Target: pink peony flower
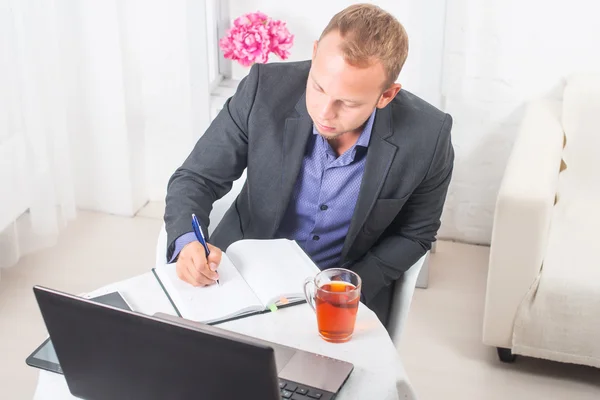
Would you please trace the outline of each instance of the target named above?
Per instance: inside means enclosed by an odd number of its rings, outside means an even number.
[[[288,58],[290,54],[288,50],[292,47],[293,43],[294,35],[291,35],[286,26],[286,23],[281,21],[272,21],[269,26],[270,40],[270,51],[274,53],[282,59],[284,60]]]
[[[238,61],[242,66],[249,66],[256,62],[265,63],[268,59],[268,54],[270,50],[270,38],[268,30],[265,25],[260,24],[256,25],[246,24],[242,24],[229,30],[226,37],[222,38],[219,43],[220,46],[223,51],[226,58]]]
[[[290,55],[289,50],[292,46],[294,37],[288,30],[285,23],[281,21],[274,21],[262,12],[256,12],[243,15],[235,19],[231,28],[227,31],[226,36],[220,39],[219,45],[223,52],[225,58],[231,59],[237,61],[244,66],[251,66],[254,62],[263,63],[267,63],[270,53],[274,53],[282,59],[287,59]]]
[[[267,15],[261,12],[256,12],[252,13],[249,13],[241,16],[234,20],[234,26],[237,26],[249,24],[253,25],[256,24],[261,24],[266,25],[269,19]]]

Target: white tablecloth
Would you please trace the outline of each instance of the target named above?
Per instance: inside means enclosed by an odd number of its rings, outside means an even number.
[[[341,344],[329,343],[318,337],[315,314],[307,304],[278,310],[275,312],[233,321],[218,325],[219,327],[312,352],[354,363],[355,368],[336,399],[345,400],[358,399],[391,400],[416,399],[396,350],[387,332],[374,313],[361,303],[358,311],[356,327],[353,337],[349,342]],[[152,274],[148,273],[127,280],[106,286],[87,295],[95,296],[118,290],[134,310],[151,315],[157,312],[163,312],[174,315],[174,311]],[[38,400],[75,399],[69,392],[64,376],[41,370],[34,398]]]

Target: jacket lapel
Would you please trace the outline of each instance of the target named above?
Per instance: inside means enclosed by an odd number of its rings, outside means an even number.
[[[366,161],[360,188],[359,194],[349,229],[343,247],[341,257],[342,263],[346,259],[354,241],[365,223],[368,215],[372,209],[380,193],[394,158],[397,148],[394,144],[389,143],[385,139],[392,135],[391,122],[391,104],[386,107],[377,111],[370,142],[368,148]]]
[[[274,220],[272,231],[274,235],[283,217],[291,197],[302,163],[308,141],[312,133],[313,124],[306,107],[306,97],[304,92],[296,105],[294,114],[286,119],[283,137],[283,153],[281,169],[281,181],[278,206]]]

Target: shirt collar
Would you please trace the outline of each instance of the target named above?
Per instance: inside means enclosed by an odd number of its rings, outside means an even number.
[[[368,147],[373,127],[374,120],[376,112],[376,108],[370,116],[366,123],[362,133],[357,141],[356,146]]]

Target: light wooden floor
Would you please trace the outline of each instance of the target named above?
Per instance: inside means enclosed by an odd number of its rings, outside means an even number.
[[[429,289],[417,289],[400,350],[407,371],[421,399],[487,399],[491,400],[550,399],[600,399],[600,370],[521,357],[515,365],[505,365],[498,362],[494,350],[481,344],[481,326],[488,248],[440,241],[432,260]],[[35,388],[38,371],[25,365],[25,357],[45,338],[44,327],[31,290],[35,283],[74,293],[89,291],[106,284],[145,272],[153,266],[155,242],[161,223],[162,205],[151,203],[136,218],[125,218],[89,212],[80,212],[78,218],[66,228],[55,247],[24,258],[17,266],[1,272],[0,285],[0,399],[31,399]]]

